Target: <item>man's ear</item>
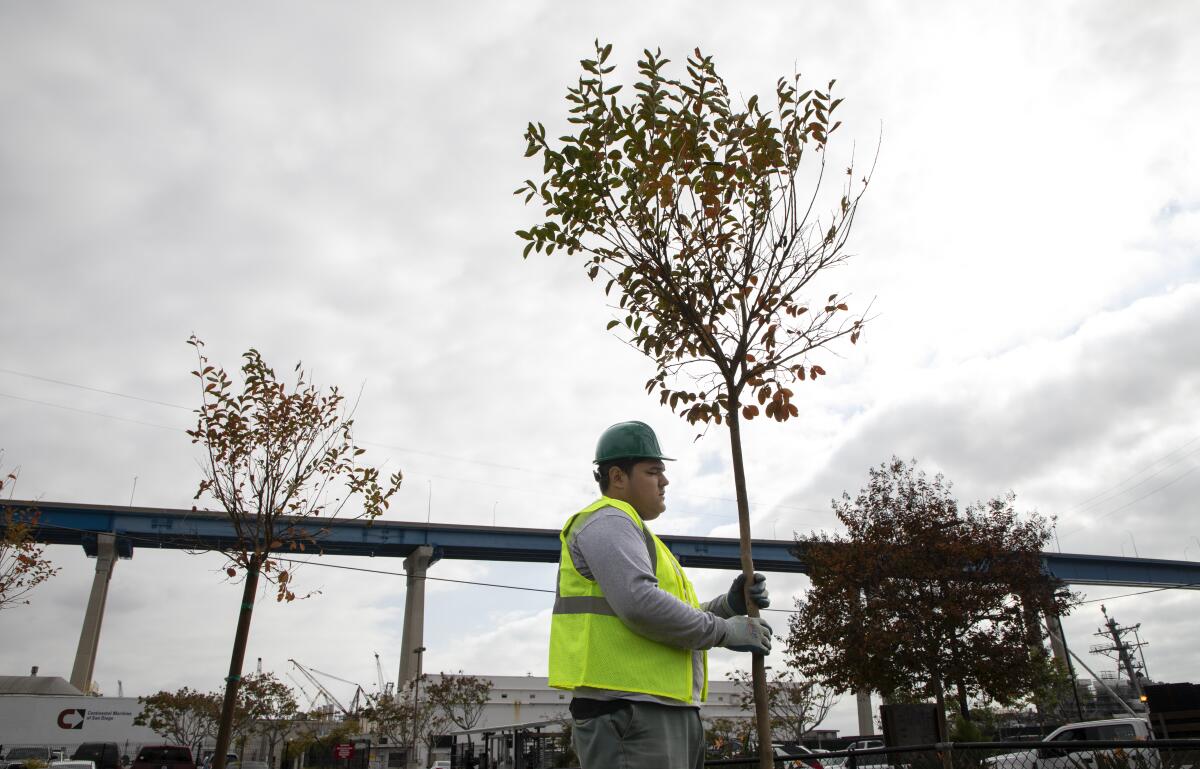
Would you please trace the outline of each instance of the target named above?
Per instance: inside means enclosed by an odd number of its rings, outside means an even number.
[[[609,488],[625,488],[627,477],[623,470],[619,467],[615,465],[609,468],[608,474]]]

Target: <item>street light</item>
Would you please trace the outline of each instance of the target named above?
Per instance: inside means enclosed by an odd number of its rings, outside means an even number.
[[[422,653],[426,651],[426,647],[422,646],[413,650],[413,653],[417,655],[417,662],[416,677],[414,681],[412,736],[411,760],[415,763],[415,759],[417,752],[417,742],[419,691],[420,680],[422,673]]]

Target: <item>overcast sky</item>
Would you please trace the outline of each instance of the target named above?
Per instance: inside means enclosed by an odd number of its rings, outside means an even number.
[[[651,365],[604,330],[612,312],[573,256],[522,258],[514,231],[537,220],[510,192],[541,167],[522,158],[526,121],[565,126],[564,94],[596,37],[613,43],[618,75],[628,78],[643,47],[659,47],[677,62],[699,44],[740,96],[769,95],[777,78],[798,69],[815,85],[837,77],[845,124],[833,153],[881,153],[851,241],[855,259],[835,276],[841,292],[879,312],[860,342],[819,360],[830,376],[798,388],[800,420],[753,422],[746,435],[755,535],[782,538],[834,526],[829,499],[864,485],[868,469],[895,454],[947,474],[964,502],[1014,490],[1020,509],[1057,516],[1062,551],[1200,560],[1195,500],[1200,487],[1200,66],[1200,6],[1186,2],[679,3],[6,3],[0,6],[0,297],[5,329],[0,366],[0,443],[5,468],[20,467],[16,498],[188,508],[199,478],[196,451],[182,432],[198,399],[188,334],[202,336],[212,359],[231,368],[251,345],[283,371],[302,360],[319,382],[363,392],[356,423],[369,460],[407,477],[388,518],[554,528],[593,497],[589,463],[597,434],[611,422],[639,418],[654,425],[674,463],[662,533],[736,535],[726,433],[715,428],[702,438],[643,393]],[[141,549],[115,569],[94,678],[106,694],[219,686],[227,664],[241,588],[223,581],[220,557]],[[389,680],[397,673],[403,605],[403,578],[309,566],[297,580],[322,595],[286,607],[259,601],[247,656],[283,677],[290,659],[369,685],[379,651]],[[541,593],[430,582],[425,670],[545,675],[550,599]],[[62,574],[33,594],[33,605],[1,614],[0,672],[69,675],[93,567],[78,548],[49,549]],[[1106,602],[1121,623],[1141,623],[1151,677],[1199,681],[1200,593],[1165,591]],[[553,566],[442,562],[432,575],[552,589]],[[1082,652],[1101,619],[1097,603],[1086,603],[1067,620],[1068,640]],[[773,575],[775,606],[786,609],[807,580]],[[731,574],[695,571],[701,594],[722,593]],[[845,698],[829,725],[855,732],[852,697]],[[1086,589],[1089,601],[1132,593],[1133,589]],[[400,572],[400,561],[336,562]],[[745,660],[716,651],[716,675]],[[46,379],[162,402],[115,397]]]

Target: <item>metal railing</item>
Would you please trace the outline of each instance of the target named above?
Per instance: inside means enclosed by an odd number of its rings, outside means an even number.
[[[776,755],[774,765],[786,769],[1200,769],[1200,739],[1184,740],[1153,740],[1029,742],[943,743],[925,745],[828,752],[800,755]],[[757,769],[756,755],[706,760],[705,767],[727,767],[731,769]]]

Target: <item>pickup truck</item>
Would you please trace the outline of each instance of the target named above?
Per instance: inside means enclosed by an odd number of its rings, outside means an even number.
[[[1081,741],[1144,741],[1152,737],[1149,722],[1139,718],[1120,718],[1067,724],[1055,730],[1035,749],[1000,755],[984,759],[984,765],[990,769],[1097,769],[1096,755],[1112,755],[1118,750],[1123,750],[1125,754],[1152,753],[1151,748],[1130,748],[1113,750],[1083,749],[1073,749],[1069,743]],[[1154,766],[1156,762],[1151,761],[1149,765]]]
[[[9,749],[0,763],[0,769],[23,769],[30,765],[47,766],[53,757],[51,749],[44,746],[16,746]]]

